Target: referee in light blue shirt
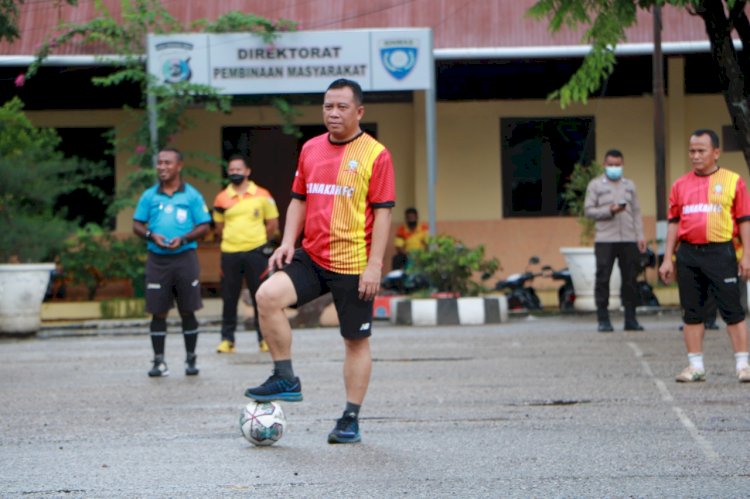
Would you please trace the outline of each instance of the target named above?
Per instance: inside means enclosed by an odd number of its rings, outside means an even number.
[[[201,193],[182,180],[183,155],[178,149],[166,148],[159,151],[156,169],[159,183],[145,191],[140,198],[133,217],[133,233],[147,240],[146,285],[145,305],[147,311],[152,314],[150,333],[154,355],[153,368],[147,373],[151,377],[161,377],[169,374],[164,357],[168,313],[176,301],[181,320],[186,352],[185,375],[198,375],[195,350],[199,326],[194,312],[202,307],[199,278],[200,270],[196,253],[197,243],[209,230],[210,215]]]

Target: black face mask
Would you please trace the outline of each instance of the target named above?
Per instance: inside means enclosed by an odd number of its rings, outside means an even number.
[[[408,221],[407,224],[408,228],[412,230],[416,228],[417,226],[417,222],[415,221]]]
[[[236,174],[229,174],[228,177],[231,183],[235,185],[239,185],[246,179],[246,175]]]

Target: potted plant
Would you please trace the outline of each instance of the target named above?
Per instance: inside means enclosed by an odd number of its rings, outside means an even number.
[[[423,280],[425,284],[424,288],[413,293],[412,297],[396,300],[393,320],[398,323],[420,325],[498,322],[507,318],[507,303],[504,296],[496,296],[489,298],[481,296],[490,290],[481,283],[493,276],[499,267],[498,258],[486,258],[483,244],[471,249],[458,240],[448,235],[427,238],[427,247],[410,252],[406,272],[409,276]]]
[[[23,112],[23,103],[14,97],[0,108],[0,235],[0,334],[33,334],[39,329],[41,305],[54,266],[53,260],[62,250],[65,240],[75,229],[76,223],[65,218],[65,209],[57,204],[60,197],[82,188],[96,191],[85,181],[102,175],[103,166],[65,157],[58,149],[60,139],[54,130],[36,128]]]
[[[587,165],[579,163],[575,165],[563,192],[562,197],[566,204],[570,214],[575,215],[581,228],[580,237],[581,247],[564,247],[559,249],[564,256],[572,278],[576,296],[574,309],[584,311],[596,311],[596,306],[594,296],[596,261],[593,247],[595,232],[595,221],[585,216],[585,199],[587,187],[591,180],[602,174],[604,170],[600,164],[593,162]],[[619,269],[615,264],[610,280],[610,308],[620,308],[620,287],[621,279]]]

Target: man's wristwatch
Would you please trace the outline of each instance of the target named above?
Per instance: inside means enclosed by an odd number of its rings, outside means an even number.
[[[145,240],[147,240],[147,241],[151,239],[152,232],[149,230],[147,230],[144,235]]]

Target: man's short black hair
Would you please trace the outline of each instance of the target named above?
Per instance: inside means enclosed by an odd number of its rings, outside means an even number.
[[[718,134],[714,131],[710,129],[698,129],[693,132],[692,136],[697,136],[708,135],[711,140],[712,146],[715,150],[720,148],[720,140]]]
[[[241,160],[247,168],[249,166],[249,162],[247,157],[244,155],[240,153],[234,153],[229,157],[227,161],[227,165],[233,161],[236,160]]]
[[[159,150],[159,152],[172,152],[176,154],[178,162],[182,162],[183,160],[183,156],[182,152],[178,149],[174,147],[164,147]]]
[[[604,156],[605,158],[607,157],[622,158],[624,157],[621,151],[617,149],[611,149],[606,152]]]
[[[364,99],[363,92],[360,85],[355,81],[343,78],[334,81],[330,84],[326,91],[333,89],[338,89],[347,87],[351,89],[354,97],[355,103],[359,106],[363,104]]]

